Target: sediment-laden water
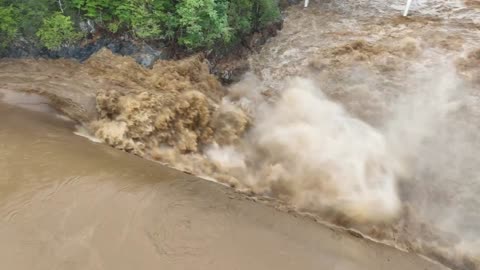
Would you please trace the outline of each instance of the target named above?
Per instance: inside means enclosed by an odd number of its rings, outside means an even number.
[[[480,217],[477,212],[480,202],[476,195],[480,192],[480,159],[477,154],[480,147],[479,104],[480,76],[480,13],[475,1],[415,1],[409,18],[399,16],[403,2],[369,1],[312,1],[308,10],[295,5],[286,11],[284,30],[250,58],[251,71],[240,83],[224,88],[208,72],[208,65],[198,56],[176,62],[160,61],[151,70],[143,69],[131,59],[114,55],[104,49],[83,64],[65,60],[0,60],[0,86],[5,100],[15,100],[10,91],[35,93],[48,98],[51,105],[77,122],[77,133],[89,136],[117,148],[233,187],[248,194],[276,199],[281,207],[309,213],[319,220],[357,230],[367,237],[427,256],[455,269],[480,269]]]

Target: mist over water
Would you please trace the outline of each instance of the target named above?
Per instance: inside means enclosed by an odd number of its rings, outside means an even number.
[[[207,158],[238,181],[242,187],[259,194],[275,197],[287,202],[298,210],[316,213],[326,220],[341,225],[355,228],[373,238],[390,243],[404,249],[417,251],[456,268],[465,269],[478,269],[480,216],[475,209],[480,208],[480,200],[477,195],[480,190],[480,176],[477,170],[480,166],[478,151],[480,147],[480,127],[475,119],[478,115],[478,99],[474,90],[455,71],[455,67],[449,64],[409,78],[408,85],[413,87],[389,101],[383,120],[374,126],[350,113],[339,103],[333,101],[323,93],[321,87],[311,79],[295,78],[283,82],[284,87],[275,92],[277,96],[267,98],[261,103],[258,98],[248,101],[248,94],[236,106],[247,108],[252,116],[252,126],[236,145],[206,147]],[[232,88],[252,87],[252,77]],[[261,83],[254,79],[259,85],[251,92],[260,92]]]
[[[412,11],[415,15],[409,18],[394,15],[401,9],[403,1],[313,1],[308,9],[294,6],[287,10],[284,30],[249,59],[252,72],[237,84],[224,88],[209,74],[207,65],[198,57],[172,62],[160,61],[150,71],[140,67],[131,59],[117,56],[103,50],[82,65],[67,61],[0,62],[0,88],[40,93],[50,98],[60,110],[83,124],[81,133],[117,148],[230,186],[254,196],[274,198],[289,208],[314,215],[319,220],[354,229],[369,237],[437,260],[455,269],[480,269],[480,172],[480,122],[480,59],[478,13],[471,1],[415,1]]]
[[[479,45],[478,11],[471,3],[455,2],[416,3],[411,19],[397,17],[387,3],[378,1],[347,3],[335,1],[316,4],[309,10],[291,9],[288,14],[286,26],[281,35],[267,44],[259,54],[251,58],[252,67],[263,87],[273,89],[274,99],[283,109],[270,105],[256,117],[252,129],[246,139],[264,163],[253,158],[250,148],[244,156],[234,152],[238,165],[238,155],[248,161],[252,159],[254,179],[249,181],[259,191],[285,199],[301,210],[307,209],[319,213],[322,218],[336,224],[356,228],[364,234],[406,250],[416,251],[456,269],[478,269],[480,264],[480,221],[479,217],[480,165],[480,126],[477,119],[480,115],[479,90]],[[377,168],[378,188],[371,182],[367,172],[372,162]],[[296,84],[285,82],[284,78],[302,75],[308,79],[299,79]],[[295,177],[297,172],[312,172],[314,177]],[[326,126],[334,122],[336,127],[343,126],[343,133]],[[358,186],[359,182],[364,184],[364,197]],[[333,189],[318,187],[334,183]],[[290,98],[293,89],[297,89],[295,98]],[[330,166],[324,166],[324,159],[331,161]],[[346,206],[345,202],[355,205],[353,209]],[[329,106],[335,108],[327,113]],[[370,12],[377,14],[370,18]],[[348,216],[339,218],[337,214]]]
[[[382,134],[366,123],[351,116],[338,104],[331,101],[310,80],[298,78],[289,81],[277,100],[272,104],[265,103],[260,105],[254,117],[253,127],[237,147],[214,148],[207,151],[207,156],[221,167],[228,167],[235,177],[258,194],[265,194],[287,200],[300,209],[340,212],[359,221],[387,220],[397,216],[399,208],[399,202],[393,168],[394,164],[388,153],[385,138]]]
[[[387,141],[391,142],[392,152],[402,163],[400,183],[404,204],[414,211],[421,222],[428,224],[437,230],[438,238],[449,243],[451,251],[455,250],[470,254],[478,268],[480,230],[480,217],[475,209],[480,208],[480,200],[477,195],[480,190],[480,175],[478,171],[480,164],[478,153],[480,149],[479,125],[477,120],[478,114],[478,88],[470,88],[457,76],[451,71],[456,69],[450,66],[446,69],[440,70],[434,74],[441,74],[438,78],[418,88],[415,93],[400,99],[394,108],[393,118],[386,124]]]

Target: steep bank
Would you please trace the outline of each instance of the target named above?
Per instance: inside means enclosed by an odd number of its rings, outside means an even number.
[[[223,1],[183,1],[163,0],[105,3],[98,0],[79,1],[75,0],[65,0],[54,2],[44,0],[21,2],[9,0],[1,0],[0,8],[0,57],[11,58],[71,58],[83,61],[104,47],[123,56],[132,56],[140,64],[150,68],[157,59],[178,59],[202,52],[210,60],[212,71],[227,83],[238,79],[238,74],[245,70],[245,64],[236,65],[232,59],[241,60],[248,52],[255,50],[282,27],[281,10],[288,6],[299,2],[299,0],[265,0],[259,1],[247,0],[240,2],[227,0]]]

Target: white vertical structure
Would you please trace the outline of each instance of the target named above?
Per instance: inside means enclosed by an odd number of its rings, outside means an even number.
[[[305,9],[307,6],[308,8],[309,0],[305,0],[304,5]]]
[[[407,16],[412,2],[412,0],[407,0],[406,6],[405,9],[403,16]]]

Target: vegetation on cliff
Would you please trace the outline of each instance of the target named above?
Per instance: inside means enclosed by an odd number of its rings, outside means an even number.
[[[86,38],[92,34],[127,36],[133,39],[151,41],[161,41],[172,46],[180,47],[190,50],[210,49],[219,46],[228,46],[240,42],[243,36],[247,35],[279,20],[280,16],[278,0],[99,0],[0,0],[0,47],[6,47],[10,45],[16,40],[22,39],[39,44],[53,50],[70,43],[80,38]]]

